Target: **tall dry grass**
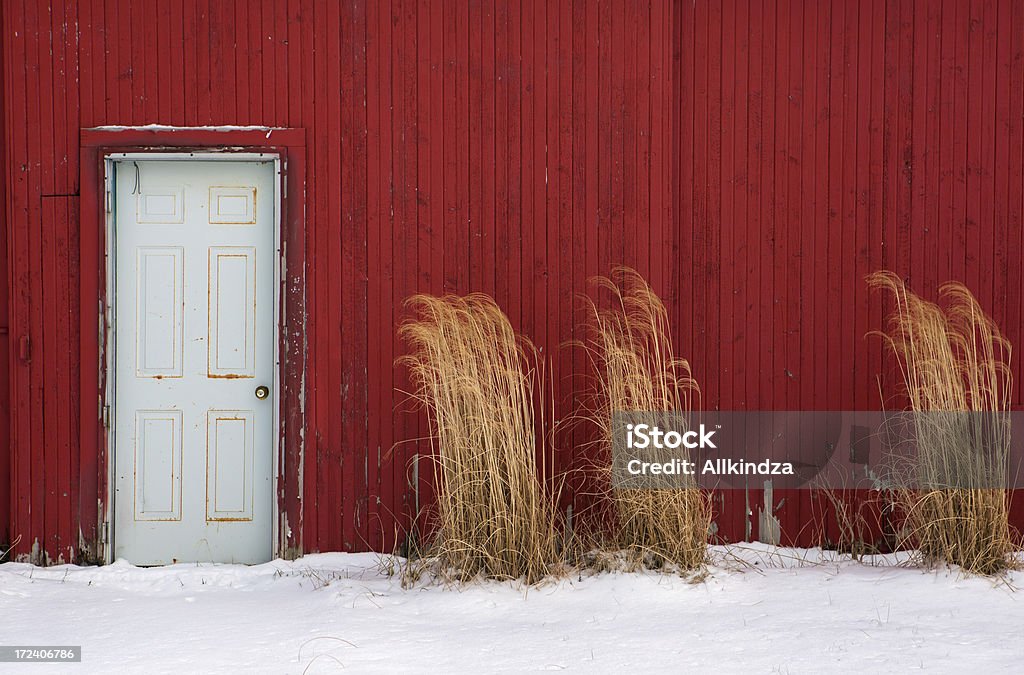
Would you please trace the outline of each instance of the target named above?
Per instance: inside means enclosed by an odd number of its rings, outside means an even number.
[[[869,287],[889,292],[895,303],[884,338],[898,357],[901,378],[907,398],[915,450],[895,472],[897,506],[906,519],[901,543],[918,548],[927,563],[943,562],[957,565],[970,573],[990,574],[1006,569],[1014,543],[1008,517],[1008,456],[1010,444],[1011,346],[962,283],[947,283],[939,289],[943,306],[926,301],[907,289],[900,277],[884,270],[867,276]]]
[[[531,343],[515,334],[507,318],[490,297],[477,294],[464,297],[415,295],[406,302],[415,317],[399,329],[410,353],[398,360],[409,368],[416,398],[426,406],[432,427],[434,448],[434,476],[437,493],[436,530],[426,551],[436,558],[443,573],[463,581],[480,575],[500,579],[524,579],[531,584],[546,575],[559,557],[554,497],[544,484],[546,453],[537,440],[541,420],[535,410],[534,396],[541,394],[539,360]]]
[[[693,483],[684,489],[611,489],[612,415],[618,411],[667,411],[689,415],[700,392],[686,360],[675,355],[666,307],[639,273],[627,268],[616,268],[610,277],[599,277],[594,280],[598,293],[610,294],[611,302],[606,308],[593,299],[588,299],[591,328],[586,348],[597,370],[595,406],[587,416],[599,430],[598,478],[613,506],[613,539],[618,547],[641,557],[648,566],[672,565],[684,569],[693,569],[705,562],[711,515],[710,498]]]

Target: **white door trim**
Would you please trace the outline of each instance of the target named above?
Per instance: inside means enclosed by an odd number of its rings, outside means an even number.
[[[275,174],[273,223],[276,260],[273,285],[276,297],[273,304],[275,342],[274,349],[272,398],[273,418],[272,463],[271,550],[274,557],[283,555],[279,548],[279,502],[278,497],[282,435],[280,408],[280,394],[282,390],[281,363],[282,284],[285,261],[282,243],[282,158],[278,152],[235,152],[226,149],[222,151],[177,152],[108,152],[103,155],[103,202],[104,206],[106,301],[101,309],[105,327],[102,336],[105,384],[104,409],[100,411],[105,433],[107,461],[106,509],[99,509],[104,515],[102,526],[104,543],[103,556],[105,564],[113,563],[116,473],[116,455],[114,414],[116,403],[116,266],[117,258],[115,230],[116,224],[114,166],[116,161],[136,160],[220,161],[239,162],[273,161]]]

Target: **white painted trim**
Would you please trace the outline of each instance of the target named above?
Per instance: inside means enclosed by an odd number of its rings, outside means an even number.
[[[164,161],[259,161],[280,160],[280,154],[275,152],[258,153],[254,152],[234,152],[229,147],[222,150],[211,152],[206,151],[188,152],[113,152],[105,154],[106,159],[118,160],[151,161],[155,160]]]
[[[105,245],[104,256],[106,272],[105,304],[102,308],[101,319],[105,328],[100,353],[104,370],[104,402],[107,410],[101,411],[102,422],[105,426],[107,468],[107,486],[105,498],[106,511],[100,513],[103,520],[102,530],[104,532],[102,558],[107,565],[113,562],[114,515],[115,511],[114,504],[116,473],[114,463],[115,447],[115,394],[114,389],[116,360],[115,317],[114,290],[116,286],[116,252],[115,248],[116,202],[114,198],[114,188],[116,184],[114,162],[104,156],[104,174],[103,178],[105,211]]]
[[[285,295],[283,291],[285,258],[282,243],[282,224],[281,189],[283,169],[281,155],[274,153],[274,237],[277,262],[274,266],[274,287],[275,291],[274,312],[275,341],[274,352],[273,377],[274,385],[272,393],[274,441],[273,442],[272,477],[272,503],[271,518],[272,556],[282,558],[281,542],[279,535],[279,478],[281,467],[281,455],[283,451],[283,431],[280,410],[283,385],[281,369],[281,336],[283,323],[281,310]]]
[[[283,131],[289,129],[286,127],[273,127],[258,125],[229,125],[207,126],[184,126],[153,124],[135,126],[127,125],[104,125],[86,128],[87,131],[213,131]]]
[[[208,152],[113,152],[104,154],[103,196],[105,207],[105,230],[106,302],[101,315],[106,327],[101,355],[105,360],[105,403],[108,407],[106,434],[107,452],[106,512],[101,511],[102,525],[107,534],[103,545],[102,558],[105,564],[113,563],[115,529],[113,519],[115,513],[116,467],[115,423],[116,339],[115,291],[116,287],[116,208],[115,181],[116,162],[123,161],[161,160],[198,161],[220,160],[225,161],[273,161],[275,173],[274,188],[274,227],[275,249],[278,259],[274,267],[274,286],[275,290],[274,317],[275,336],[272,397],[274,438],[272,467],[271,548],[273,557],[282,557],[283,552],[279,538],[279,476],[281,467],[282,435],[280,408],[283,383],[281,376],[281,305],[284,299],[283,286],[286,262],[282,242],[282,157],[278,152],[257,153],[249,152],[212,151]],[[138,128],[168,128],[155,126]]]

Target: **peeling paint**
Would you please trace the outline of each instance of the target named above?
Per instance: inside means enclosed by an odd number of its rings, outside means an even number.
[[[764,481],[764,498],[763,507],[759,509],[758,528],[758,540],[762,542],[774,545],[779,545],[781,538],[781,525],[779,519],[774,516],[775,509],[773,495],[773,485],[771,480]]]

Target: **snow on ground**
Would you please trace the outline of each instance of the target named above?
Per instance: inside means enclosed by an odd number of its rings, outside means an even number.
[[[1024,658],[1024,590],[1024,573],[1011,573],[999,581],[963,577],[952,571],[926,572],[896,565],[890,556],[865,566],[816,549],[779,549],[751,544],[713,550],[716,563],[702,582],[656,573],[622,573],[576,576],[532,589],[488,581],[460,589],[424,584],[408,591],[381,569],[382,558],[372,554],[324,554],[254,566],[181,564],[145,570],[120,562],[104,567],[39,567],[18,563],[0,564],[0,644],[83,645],[83,663],[46,666],[0,664],[0,672],[273,673],[629,671],[677,672],[683,669],[759,672],[886,671],[922,669],[944,672],[1020,672]]]

